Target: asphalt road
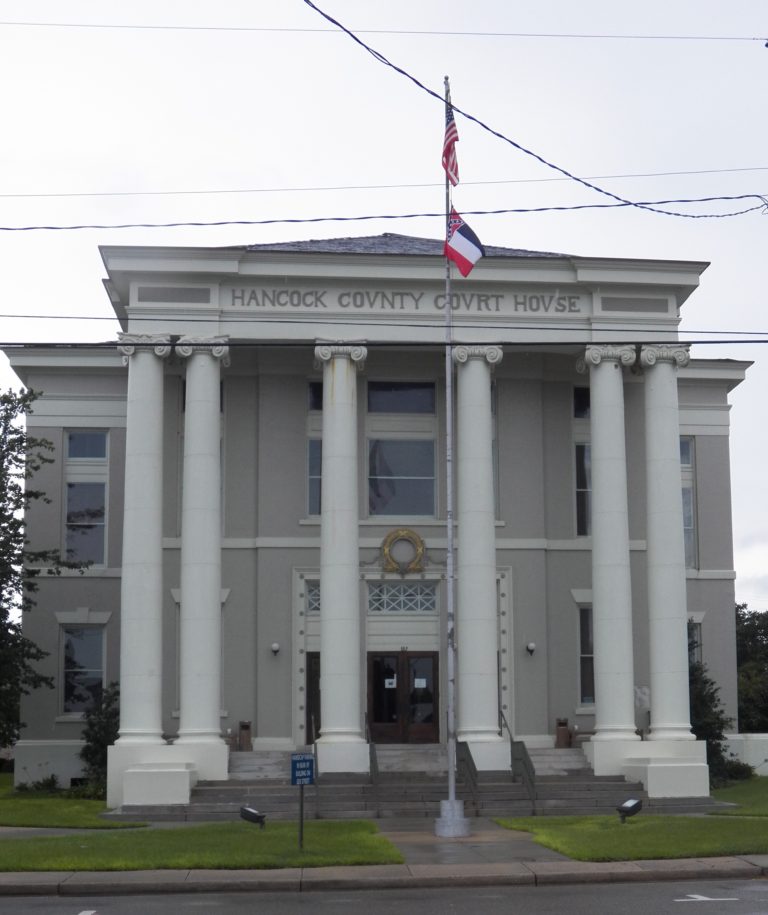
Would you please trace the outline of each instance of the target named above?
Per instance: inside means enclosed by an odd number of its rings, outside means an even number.
[[[247,893],[64,898],[60,897],[6,897],[0,899],[0,915],[164,915],[177,915],[181,909],[187,915],[262,913],[273,915],[357,913],[368,915],[390,915],[394,908],[406,915],[445,915],[449,913],[471,913],[475,915],[548,915],[649,915],[766,915],[768,911],[768,879],[744,881],[732,880],[574,886],[460,888],[308,893]]]

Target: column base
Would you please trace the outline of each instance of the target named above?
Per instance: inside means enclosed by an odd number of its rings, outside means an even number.
[[[467,744],[471,752],[473,760],[478,771],[492,771],[509,770],[511,765],[509,741],[497,735],[481,738],[476,735],[463,735],[459,733],[458,740]]]
[[[597,742],[593,740],[584,744],[584,750],[596,775],[621,775],[630,780],[641,781],[650,798],[673,797],[709,797],[709,771],[706,762],[706,743],[702,741],[679,740],[633,741],[609,741]]]
[[[174,783],[173,797],[180,797],[183,790],[182,783],[190,786],[198,779],[226,781],[228,774],[229,751],[223,740],[219,744],[207,743],[176,745],[135,744],[125,745],[116,744],[108,748],[107,795],[107,807],[114,808],[122,806],[125,802],[125,782],[127,770],[133,769],[135,773],[130,776],[130,799],[132,804],[154,804],[163,803],[152,787],[151,780],[137,775],[135,770],[140,770],[145,774],[155,765],[166,781],[177,779],[179,784]]]
[[[318,759],[318,766],[320,775],[332,773],[346,773],[369,774],[370,769],[369,745],[361,738],[355,741],[341,741],[320,737],[315,745]]]
[[[129,731],[125,732],[121,730],[115,745],[126,746],[134,745],[143,746],[154,745],[158,746],[167,744],[160,732],[151,732],[139,731],[133,732]]]
[[[680,726],[682,727],[672,727],[652,728],[647,738],[648,741],[672,740],[677,741],[696,741],[695,735],[691,732],[690,727]]]

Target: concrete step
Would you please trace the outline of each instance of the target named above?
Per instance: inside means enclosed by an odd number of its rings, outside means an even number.
[[[527,750],[537,776],[556,775],[560,776],[583,771],[591,771],[586,756],[581,748],[535,748]]]

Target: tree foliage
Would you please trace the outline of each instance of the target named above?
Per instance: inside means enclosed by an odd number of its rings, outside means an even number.
[[[52,687],[52,679],[37,672],[35,665],[48,654],[22,634],[21,615],[32,608],[40,574],[44,568],[47,574],[60,574],[62,568],[82,568],[77,564],[65,562],[57,550],[31,550],[26,531],[26,512],[35,501],[48,501],[44,493],[30,486],[30,480],[43,465],[52,461],[53,446],[47,440],[28,435],[24,420],[30,412],[37,395],[33,391],[17,392],[10,390],[0,393],[0,746],[5,746],[17,738],[23,724],[18,717],[21,696],[41,687]]]
[[[689,641],[689,685],[691,728],[697,739],[705,741],[707,750],[707,762],[709,766],[711,785],[716,786],[722,784],[730,779],[748,777],[751,771],[749,766],[744,767],[728,755],[725,734],[733,724],[732,719],[726,714],[720,698],[718,685],[709,675],[706,665],[694,659],[696,644],[693,628],[689,621],[688,635]]]
[[[102,691],[100,701],[92,706],[86,714],[85,725],[83,732],[84,745],[79,754],[84,763],[85,775],[88,781],[88,792],[90,796],[104,797],[106,793],[107,762],[108,747],[117,741],[119,730],[119,685],[113,681]]]
[[[747,603],[735,605],[736,624],[738,683],[738,704],[739,730],[744,733],[768,733],[768,613],[748,610]]]

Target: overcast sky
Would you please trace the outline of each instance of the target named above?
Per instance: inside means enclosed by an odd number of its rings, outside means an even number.
[[[443,106],[332,27],[302,0],[135,1],[130,4],[75,0],[0,0],[0,112],[0,227],[305,218],[441,212]],[[474,0],[319,0],[318,5],[428,87],[441,94],[444,74],[450,74],[454,103],[541,157],[632,201],[768,193],[764,88],[768,69],[765,0],[645,0],[641,5],[604,0]],[[603,210],[474,216],[468,220],[484,243],[589,256],[683,259],[712,262],[685,308],[681,334],[685,339],[752,339],[752,343],[696,346],[695,356],[755,360],[746,382],[732,393],[732,458],[737,600],[768,610],[766,486],[768,359],[768,322],[764,314],[766,218],[759,212],[727,219],[681,219],[636,210]],[[426,218],[199,228],[0,232],[1,342],[112,340],[118,331],[103,287],[98,244],[223,245],[394,232],[442,238],[442,220]],[[461,183],[453,198],[459,211],[573,205],[606,201],[458,116]],[[751,201],[679,206],[689,213],[725,213],[755,204]],[[677,36],[664,38],[531,37],[550,35]],[[0,385],[12,382],[7,363],[1,364]]]

